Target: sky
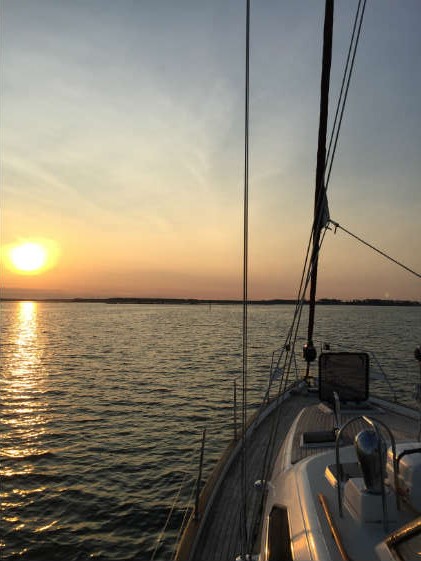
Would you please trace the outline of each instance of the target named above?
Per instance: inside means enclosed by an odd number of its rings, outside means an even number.
[[[244,142],[244,78],[245,2],[234,0],[1,0],[1,199],[2,297],[155,297],[240,298],[242,289],[242,205]],[[249,294],[251,298],[295,298],[312,221],[316,159],[324,2],[313,0],[282,1],[252,0],[250,80],[250,183]],[[421,3],[417,0],[372,0],[368,3],[329,191],[330,217],[420,273],[421,269],[421,108]],[[327,232],[319,265],[318,297],[421,299],[421,281],[340,233]],[[330,115],[334,113],[357,1],[337,0],[335,7]],[[26,274],[7,267],[5,253],[12,245],[39,240],[54,255],[49,267],[38,274]]]

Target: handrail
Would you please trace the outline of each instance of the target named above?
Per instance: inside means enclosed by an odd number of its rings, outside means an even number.
[[[336,464],[336,471],[338,479],[337,490],[338,506],[340,517],[343,517],[342,498],[342,491],[341,484],[343,476],[342,466],[340,462],[340,450],[339,445],[342,434],[348,426],[358,421],[363,421],[374,429],[378,437],[380,438],[380,432],[377,424],[383,427],[389,435],[392,447],[393,463],[394,478],[396,494],[396,503],[398,511],[399,509],[399,496],[396,451],[396,443],[393,434],[388,426],[378,419],[375,420],[365,415],[354,417],[348,421],[341,427],[337,433],[335,446]],[[388,523],[387,518],[387,508],[384,482],[385,478],[384,470],[382,461],[380,461],[381,467],[382,487],[383,521],[386,532]],[[379,449],[379,454],[381,455],[381,449]]]
[[[338,529],[334,522],[332,515],[328,506],[327,499],[322,493],[318,493],[318,498],[324,512],[331,533],[338,548],[340,554],[343,561],[352,561],[347,552],[345,548]]]

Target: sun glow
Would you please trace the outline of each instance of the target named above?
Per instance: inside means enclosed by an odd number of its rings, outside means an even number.
[[[44,247],[38,244],[32,243],[26,243],[12,249],[10,254],[13,265],[17,270],[25,272],[33,272],[37,271],[43,267],[47,260],[47,253]]]
[[[57,257],[57,247],[51,242],[26,241],[9,246],[7,252],[7,262],[8,268],[19,274],[27,274],[32,275],[41,273],[55,265]]]

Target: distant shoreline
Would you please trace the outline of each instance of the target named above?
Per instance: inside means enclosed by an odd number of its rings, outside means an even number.
[[[23,302],[28,301],[32,302],[53,303],[101,303],[117,305],[118,304],[153,304],[176,305],[241,305],[243,300],[229,299],[202,299],[180,298],[123,298],[116,297],[112,298],[0,298],[0,302]],[[363,299],[344,300],[323,298],[317,301],[318,305],[370,306],[421,306],[421,302],[417,301],[401,300]],[[249,300],[249,305],[295,305],[297,300],[283,299],[269,299],[265,300]],[[309,304],[306,299],[305,304]]]

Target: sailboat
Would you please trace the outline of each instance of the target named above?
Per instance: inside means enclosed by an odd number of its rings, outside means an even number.
[[[313,340],[315,312],[318,258],[325,229],[340,226],[330,220],[327,205],[328,164],[331,145],[326,149],[329,86],[333,20],[333,0],[326,0],[325,12],[320,111],[313,227],[293,321],[282,348],[273,356],[268,391],[261,407],[252,418],[247,419],[246,388],[243,383],[243,416],[240,437],[231,443],[202,491],[176,551],[176,561],[254,560],[259,561],[373,561],[410,561],[421,558],[421,384],[416,387],[416,397],[420,410],[375,395],[371,386],[370,357],[366,352],[336,352],[326,346],[318,356]],[[309,320],[306,343],[303,350],[303,374],[292,379],[297,360],[296,349],[297,331],[308,285],[310,285]],[[349,53],[343,85],[345,99],[366,2],[359,2]],[[247,327],[247,285],[246,278],[244,300],[243,329]],[[243,360],[243,382],[245,381],[247,354],[245,334]],[[417,347],[414,358],[421,364],[421,350]],[[278,389],[274,397],[270,390],[275,383]],[[247,44],[246,84],[248,79],[248,48]],[[246,32],[249,38],[249,3]],[[340,124],[342,109],[335,113]],[[246,164],[248,164],[246,134]],[[246,95],[246,120],[248,115]]]

